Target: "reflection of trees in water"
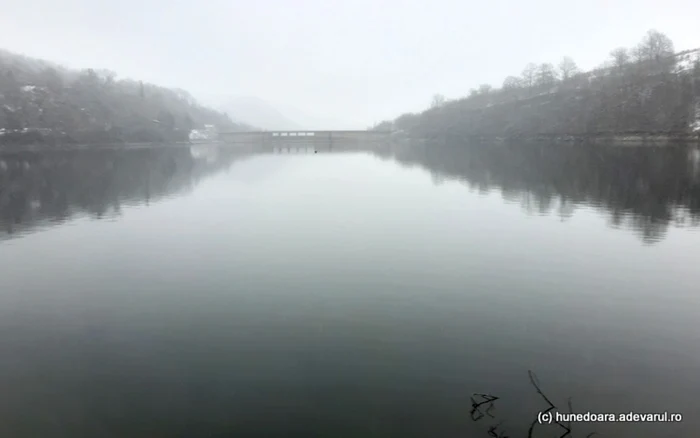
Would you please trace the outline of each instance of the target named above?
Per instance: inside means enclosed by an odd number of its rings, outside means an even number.
[[[479,194],[499,190],[504,202],[520,204],[529,214],[554,214],[566,221],[582,206],[593,207],[608,212],[610,226],[635,229],[647,243],[662,239],[669,224],[680,226],[700,226],[700,153],[683,149],[525,145],[450,145],[384,146],[367,149],[382,159],[394,159],[404,166],[428,169],[434,182],[441,185],[446,179],[460,181]],[[206,149],[193,154],[189,148],[155,148],[151,149],[71,151],[44,153],[29,152],[0,155],[0,225],[9,234],[24,228],[35,228],[43,223],[60,222],[80,214],[87,214],[98,218],[118,213],[124,205],[144,203],[190,189],[201,178],[226,167],[236,159],[252,152],[236,148]],[[332,152],[344,151],[341,146]]]
[[[126,205],[144,203],[191,189],[199,179],[229,165],[241,153],[231,150],[218,154],[215,160],[194,159],[188,147],[119,150],[61,151],[46,153],[26,152],[0,155],[0,224],[5,232],[10,233],[52,222],[62,222],[77,215],[84,214],[97,218],[119,214],[122,207]]]
[[[418,164],[430,171],[434,181],[445,178],[462,182],[481,194],[497,188],[506,202],[520,203],[528,213],[550,214],[554,213],[564,220],[572,216],[577,206],[589,206],[609,212],[611,226],[631,228],[639,232],[646,243],[662,239],[669,224],[680,226],[700,226],[700,174],[690,152],[683,148],[641,148],[552,145],[477,145],[452,144],[443,146],[431,145],[397,147],[391,155],[401,163],[410,166]]]

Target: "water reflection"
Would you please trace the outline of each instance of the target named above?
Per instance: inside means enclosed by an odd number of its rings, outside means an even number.
[[[518,203],[530,214],[556,214],[564,220],[572,216],[577,208],[593,207],[605,213],[613,227],[633,229],[647,244],[662,240],[669,226],[688,226],[697,227],[700,223],[700,153],[697,149],[671,148],[646,148],[549,145],[504,145],[486,144],[476,145],[454,144],[442,145],[421,144],[394,148],[390,151],[377,152],[380,156],[393,159],[407,166],[418,165],[430,171],[435,185],[447,180],[459,181],[482,193],[499,189],[505,202]]]
[[[190,147],[174,146],[126,149],[66,150],[45,152],[27,151],[0,154],[0,239],[21,235],[86,215],[95,219],[119,216],[122,206],[146,204],[190,191],[200,180],[228,168],[235,161],[258,154],[306,154],[360,151],[358,145],[336,144],[322,145],[298,145],[260,146],[240,144],[234,146],[196,145]]]
[[[71,150],[47,152],[22,152],[0,155],[0,227],[5,235],[19,235],[47,226],[85,215],[98,219],[118,216],[123,206],[147,203],[188,191],[200,180],[226,168],[233,162],[251,154],[250,148],[222,149],[215,146],[200,145],[189,147],[168,147],[133,149]]]
[[[306,146],[302,145],[222,147],[207,145],[126,150],[59,151],[47,153],[25,152],[0,155],[0,225],[4,236],[20,234],[85,215],[98,219],[118,215],[123,205],[144,204],[190,190],[201,179],[228,167],[236,160],[255,154],[303,155],[362,151],[396,161],[406,167],[419,167],[430,171],[433,184],[440,185],[447,181],[458,181],[481,193],[499,190],[505,202],[519,204],[529,214],[555,214],[566,221],[580,208],[594,208],[604,213],[613,227],[633,230],[647,243],[661,241],[669,226],[692,227],[700,226],[700,150],[676,148],[613,148],[559,145],[431,144],[377,144],[371,148],[345,147],[341,144]]]

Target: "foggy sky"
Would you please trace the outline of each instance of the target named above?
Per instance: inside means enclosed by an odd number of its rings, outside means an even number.
[[[351,0],[344,2],[328,0],[187,0],[122,0],[111,2],[100,0],[0,0],[0,47],[78,68],[108,68],[123,76],[190,90],[195,96],[218,94],[257,96],[275,104],[292,105],[309,114],[342,120],[351,128],[363,128],[377,121],[427,107],[434,92],[454,98],[468,94],[469,89],[486,82],[499,87],[506,75],[519,74],[527,62],[558,62],[563,55],[571,55],[583,69],[599,65],[614,47],[635,45],[649,28],[656,28],[670,36],[679,50],[700,46],[700,2],[689,0],[592,0],[580,1],[542,0],[422,1],[400,0]]]

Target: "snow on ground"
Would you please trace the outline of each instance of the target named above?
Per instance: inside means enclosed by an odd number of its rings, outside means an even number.
[[[700,132],[700,119],[696,119],[693,123],[690,124],[690,127],[693,132]]]
[[[691,71],[694,67],[696,62],[700,61],[700,50],[696,50],[694,51],[688,52],[678,56],[676,59],[676,64],[675,69],[677,73]]]
[[[695,115],[694,119],[695,120],[690,123],[690,128],[692,132],[700,132],[700,102],[697,102],[695,108]]]
[[[218,133],[216,129],[213,125],[205,125],[205,129],[195,129],[190,132],[189,136],[190,140],[216,140],[218,136]]]

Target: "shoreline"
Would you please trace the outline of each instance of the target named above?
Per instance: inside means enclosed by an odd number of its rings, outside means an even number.
[[[180,146],[215,145],[224,144],[217,140],[211,141],[163,142],[125,143],[93,144],[71,144],[53,145],[49,146],[40,144],[24,145],[0,145],[0,153],[33,152],[71,151],[123,150],[144,149]]]
[[[581,146],[590,145],[612,147],[700,147],[700,133],[679,135],[659,134],[627,133],[623,134],[555,135],[543,134],[519,137],[497,136],[466,136],[462,139],[466,142],[492,142],[497,144],[530,143],[546,143],[573,146]],[[124,143],[88,144],[71,144],[49,145],[41,144],[19,145],[0,145],[0,154],[7,153],[34,152],[38,153],[68,151],[128,150],[206,145],[211,146],[235,146],[240,143],[217,140],[196,140],[192,141]],[[459,140],[449,135],[440,136],[444,139]],[[431,139],[414,137],[414,140],[432,141]],[[440,137],[432,139],[439,141]]]

